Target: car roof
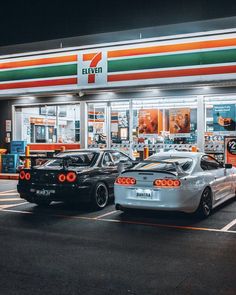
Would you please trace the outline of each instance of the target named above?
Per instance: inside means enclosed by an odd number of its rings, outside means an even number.
[[[98,153],[107,152],[113,152],[118,150],[105,149],[93,148],[89,149],[82,149],[66,150],[61,153],[68,153],[83,152],[94,152]]]
[[[186,157],[195,159],[198,158],[203,157],[201,156],[206,155],[205,153],[197,152],[193,152],[183,151],[185,152],[177,151],[168,151],[166,152],[162,152],[151,155],[153,156],[162,157],[166,156],[169,157]]]

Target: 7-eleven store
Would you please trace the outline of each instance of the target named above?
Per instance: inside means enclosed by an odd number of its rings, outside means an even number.
[[[189,150],[193,145],[223,160],[224,135],[236,135],[236,29],[233,25],[235,18],[221,20],[196,23],[193,30],[191,24],[151,28],[91,36],[49,41],[1,48],[0,67],[0,135],[1,145],[7,145],[10,140],[26,140],[35,150],[46,150],[49,146],[54,148],[58,145],[64,145],[70,148],[105,147],[125,150],[130,153],[143,150],[144,146],[148,146],[151,152],[170,149]]]

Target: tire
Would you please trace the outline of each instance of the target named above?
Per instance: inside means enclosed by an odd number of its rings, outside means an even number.
[[[203,192],[201,198],[199,206],[196,212],[198,216],[202,218],[206,218],[211,214],[212,206],[212,196],[211,189],[208,187],[206,187]]]
[[[91,200],[92,208],[96,210],[100,210],[106,207],[108,203],[109,199],[109,194],[108,189],[105,183],[101,182],[97,182],[95,186],[92,193]]]

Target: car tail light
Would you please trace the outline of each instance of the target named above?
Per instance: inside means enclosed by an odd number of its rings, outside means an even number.
[[[25,178],[25,171],[22,170],[19,175],[19,178],[22,180],[26,179]]]
[[[66,180],[69,182],[74,182],[76,180],[76,176],[77,177],[75,172],[69,172],[66,176]]]
[[[159,187],[166,188],[170,188],[179,187],[181,184],[180,180],[176,179],[156,179],[153,183],[154,186]]]
[[[26,174],[25,172],[25,180],[29,181],[31,179],[31,175],[28,171]]]
[[[136,179],[131,177],[118,177],[115,182],[116,184],[123,185],[132,185],[136,184]]]
[[[63,182],[62,183],[66,181],[66,175],[64,174],[59,174],[58,177],[59,182]]]
[[[70,172],[66,173],[62,173],[58,175],[58,178],[59,182],[64,183],[66,181],[71,183],[75,181],[77,177],[76,173],[74,172]]]

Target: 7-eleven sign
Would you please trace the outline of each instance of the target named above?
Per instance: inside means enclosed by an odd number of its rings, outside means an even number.
[[[79,86],[86,86],[90,87],[94,86],[94,87],[103,85],[106,86],[107,80],[107,63],[106,52],[100,51],[96,51],[95,49],[95,51],[79,53],[78,64],[78,71],[79,75],[78,78],[78,82]]]

